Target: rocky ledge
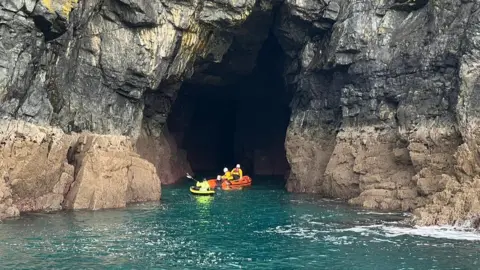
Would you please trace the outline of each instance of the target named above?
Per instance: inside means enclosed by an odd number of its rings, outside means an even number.
[[[16,216],[21,212],[34,211],[54,211],[64,209],[95,209],[124,207],[127,203],[160,200],[161,186],[155,167],[149,162],[141,158],[135,153],[134,146],[130,138],[123,136],[100,135],[90,134],[66,134],[58,128],[42,127],[21,121],[0,121],[0,205],[0,218]]]

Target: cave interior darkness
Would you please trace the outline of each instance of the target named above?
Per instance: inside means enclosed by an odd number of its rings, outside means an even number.
[[[168,129],[175,139],[178,148],[186,151],[187,159],[193,172],[214,176],[221,173],[224,166],[231,170],[235,164],[240,163],[245,174],[252,176],[266,176],[272,179],[281,179],[285,182],[285,176],[290,169],[286,157],[284,144],[286,132],[290,117],[290,110],[289,105],[291,98],[284,85],[283,72],[284,54],[274,35],[270,33],[257,55],[255,66],[251,73],[227,85],[217,86],[197,84],[188,81],[183,83],[167,119]]]

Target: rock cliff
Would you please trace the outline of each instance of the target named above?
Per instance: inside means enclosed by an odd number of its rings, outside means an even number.
[[[333,10],[339,11],[328,31],[319,34],[303,31],[304,46],[299,49],[292,46],[291,53],[297,61],[291,64],[290,70],[295,70],[291,83],[296,93],[293,102],[292,120],[287,133],[286,148],[292,169],[287,188],[292,191],[315,191],[328,196],[346,198],[351,203],[370,208],[415,210],[417,224],[454,224],[478,216],[478,196],[475,191],[477,158],[476,133],[477,110],[472,106],[477,98],[475,67],[478,55],[475,41],[478,37],[478,1],[345,1],[324,3],[323,11],[331,17]],[[298,12],[285,12],[287,17],[297,14],[304,23],[313,22],[304,11],[309,9],[308,3],[292,3],[290,9]],[[286,29],[297,29],[295,37],[283,28],[282,35],[290,40],[298,39],[300,24],[285,24]]]
[[[478,174],[480,170],[478,89],[480,20],[478,0],[359,0],[280,0],[203,0],[187,2],[163,0],[99,0],[87,1],[61,0],[19,1],[7,0],[0,3],[0,113],[6,124],[21,120],[40,126],[54,126],[55,136],[47,132],[45,141],[35,139],[37,131],[28,131],[8,143],[31,150],[32,160],[41,161],[45,169],[23,177],[4,176],[0,183],[0,212],[15,215],[22,211],[67,207],[81,208],[118,207],[129,201],[157,199],[160,194],[144,192],[159,189],[151,172],[155,170],[163,183],[171,183],[189,169],[183,153],[172,140],[165,124],[182,82],[200,85],[227,85],[253,70],[259,50],[271,31],[282,47],[285,59],[283,74],[285,85],[292,96],[290,123],[286,133],[285,148],[290,168],[287,185],[288,191],[321,193],[325,196],[343,198],[363,207],[414,211],[417,224],[450,224],[476,219],[479,212]],[[15,175],[29,172],[24,169],[12,169],[16,163],[27,169],[29,160],[21,156],[3,162],[0,170]],[[66,161],[66,148],[80,142],[83,146],[74,163]],[[101,190],[114,187],[115,194],[102,194]],[[88,167],[93,162],[106,165],[99,168]],[[112,140],[102,135],[127,136]],[[118,160],[118,165],[109,164],[108,160]],[[92,133],[91,137],[81,137],[84,132]],[[102,183],[94,183],[97,178],[105,179]]]

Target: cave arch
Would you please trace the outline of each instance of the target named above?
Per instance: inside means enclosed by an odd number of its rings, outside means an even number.
[[[218,174],[225,165],[230,169],[238,163],[242,164],[245,172],[251,175],[262,176],[272,176],[283,179],[289,169],[284,146],[286,131],[289,123],[291,94],[287,90],[284,84],[283,69],[285,56],[273,33],[269,34],[258,53],[254,67],[250,74],[245,75],[222,73],[222,67],[213,66],[210,72],[221,78],[227,78],[221,84],[215,85],[200,83],[205,79],[198,76],[193,80],[188,80],[183,83],[178,93],[167,119],[167,126],[179,149],[184,150],[192,171],[196,172]]]

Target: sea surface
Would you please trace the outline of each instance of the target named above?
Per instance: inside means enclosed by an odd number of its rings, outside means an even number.
[[[161,202],[136,204],[125,209],[92,211],[78,211],[24,215],[18,219],[0,222],[0,269],[363,269],[367,270],[378,269],[480,269],[480,234],[466,230],[456,230],[446,227],[421,228],[402,225],[407,213],[381,212],[354,208],[339,201],[322,199],[313,195],[287,193],[281,185],[263,182],[241,191],[220,191],[213,197],[195,197],[189,193],[187,184],[164,188]]]

